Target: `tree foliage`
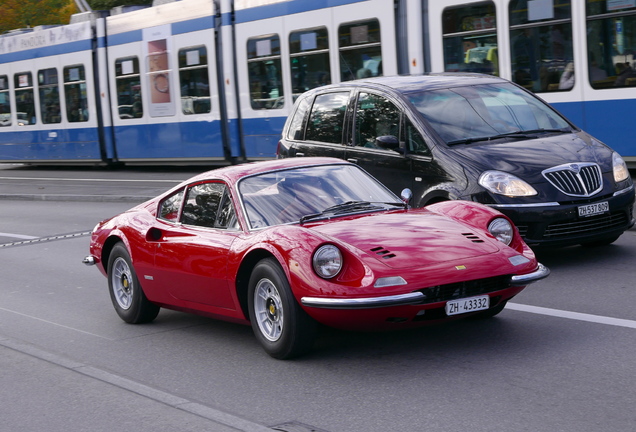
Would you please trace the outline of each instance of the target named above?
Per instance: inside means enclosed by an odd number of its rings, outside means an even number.
[[[33,27],[40,25],[68,24],[70,20],[70,16],[78,11],[74,0],[0,0],[0,34],[4,33],[10,30],[22,28]],[[93,10],[109,10],[117,6],[126,5],[137,5],[152,4],[152,0],[87,0]]]
[[[113,8],[118,6],[135,5],[143,5],[152,4],[152,0],[87,0],[89,4],[93,10],[109,10]]]
[[[68,24],[71,15],[77,11],[75,4],[73,0],[0,0],[0,34],[13,29],[39,26],[37,25],[60,24]]]

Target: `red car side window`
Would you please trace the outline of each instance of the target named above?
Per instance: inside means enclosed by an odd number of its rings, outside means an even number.
[[[179,213],[183,199],[183,190],[180,190],[162,201],[159,207],[158,218],[164,220],[171,222],[177,222],[179,218]]]

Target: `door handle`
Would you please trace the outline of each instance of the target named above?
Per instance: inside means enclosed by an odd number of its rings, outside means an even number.
[[[355,164],[358,164],[358,160],[355,158],[348,158],[347,161]]]
[[[297,157],[304,157],[305,155],[305,154],[301,152],[298,152],[294,155]]]

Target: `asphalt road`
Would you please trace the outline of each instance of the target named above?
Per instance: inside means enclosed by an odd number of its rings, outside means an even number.
[[[636,253],[636,230],[627,231],[614,245],[593,249],[575,247],[539,254],[540,261],[552,268],[552,276],[527,288],[497,318],[481,321],[464,321],[412,331],[385,333],[363,333],[323,330],[312,353],[295,361],[277,361],[266,355],[258,345],[250,328],[163,309],[155,323],[135,326],[122,323],[111,306],[105,278],[94,268],[80,264],[88,249],[88,233],[96,223],[162,191],[201,170],[24,169],[0,165],[0,429],[11,431],[231,431],[274,431],[379,432],[399,430],[452,431],[633,431],[636,420],[636,299],[634,260]]]

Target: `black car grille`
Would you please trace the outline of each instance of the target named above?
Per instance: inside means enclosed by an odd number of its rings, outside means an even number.
[[[425,304],[439,302],[485,294],[505,289],[510,286],[510,276],[505,275],[496,277],[466,281],[455,283],[435,286],[419,290],[426,296],[424,302]]]
[[[545,239],[551,239],[570,236],[575,236],[585,234],[592,234],[622,227],[628,223],[628,215],[624,212],[618,212],[609,214],[589,217],[575,221],[565,223],[553,224],[549,225],[544,232]]]
[[[570,196],[584,197],[588,197],[597,193],[602,189],[602,176],[600,168],[597,164],[591,163],[572,163],[551,168],[543,171],[542,174],[550,183],[563,193]]]

